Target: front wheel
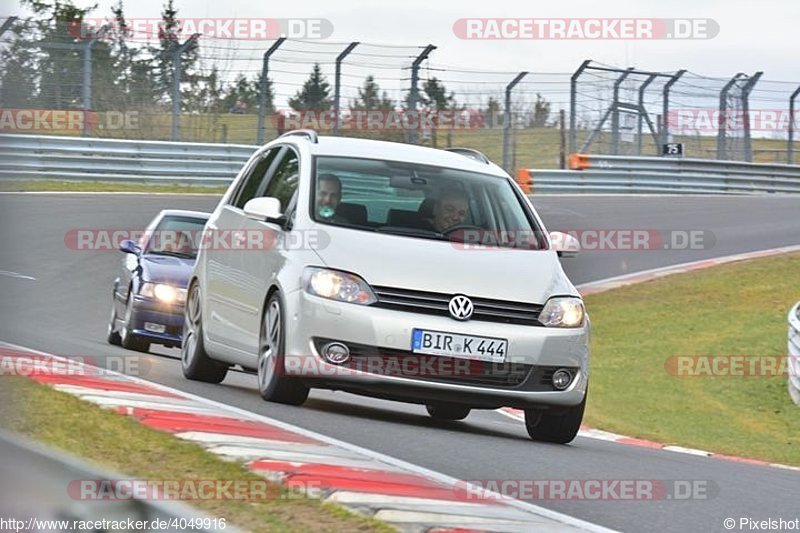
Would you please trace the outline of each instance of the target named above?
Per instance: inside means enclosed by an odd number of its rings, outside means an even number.
[[[283,309],[279,293],[275,292],[269,299],[264,313],[261,327],[257,371],[259,392],[264,400],[291,405],[300,405],[305,402],[310,392],[309,388],[297,378],[285,375],[284,355],[285,345],[285,333],[283,315]]]
[[[147,353],[150,347],[150,343],[134,333],[133,332],[133,293],[129,290],[128,298],[126,302],[125,314],[120,333],[120,343],[123,348]]]
[[[200,293],[199,286],[196,282],[190,287],[185,309],[184,317],[183,340],[181,348],[181,363],[183,374],[187,379],[210,383],[221,383],[225,378],[229,367],[210,358],[204,348],[202,329]]]
[[[111,315],[109,321],[107,335],[107,342],[113,345],[117,346],[121,345],[121,337],[119,331],[117,331],[117,322],[118,320],[116,310],[116,298],[112,296],[112,304]]]
[[[542,410],[530,409],[525,409],[525,420],[526,428],[531,439],[535,441],[565,444],[571,442],[576,437],[581,425],[586,403],[586,395],[581,403],[556,414],[552,414]]]

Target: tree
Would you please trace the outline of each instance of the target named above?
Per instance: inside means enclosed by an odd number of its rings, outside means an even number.
[[[422,100],[423,104],[437,111],[457,109],[457,105],[454,93],[450,91],[449,96],[445,87],[436,77],[432,77],[423,83],[423,93]]]
[[[161,14],[162,20],[159,29],[159,45],[150,49],[155,61],[155,70],[154,83],[158,97],[164,101],[171,100],[173,82],[174,78],[173,67],[173,58],[178,47],[190,36],[182,34],[178,18],[178,11],[174,6],[174,0],[166,0]],[[198,51],[195,45],[182,53],[180,61],[182,81],[196,86],[200,76],[193,71],[198,58]]]
[[[532,128],[538,128],[547,127],[549,118],[551,111],[551,105],[541,94],[537,93],[535,102],[532,113],[528,122],[527,127]]]
[[[13,37],[8,47],[0,51],[0,106],[22,108],[31,107],[37,98],[38,90],[37,84],[39,76],[37,72],[37,57],[36,50],[28,41],[24,25],[17,22],[11,29]]]
[[[395,107],[385,90],[381,95],[379,86],[375,80],[373,75],[368,75],[362,87],[358,89],[358,97],[350,106],[351,110],[363,111],[364,110],[391,110]]]
[[[301,90],[298,91],[295,96],[289,99],[289,104],[294,110],[299,112],[310,111],[326,111],[330,109],[332,105],[332,100],[330,97],[330,86],[321,72],[320,65],[316,63],[309,78],[304,84]]]
[[[37,106],[61,108],[81,106],[82,68],[82,60],[80,47],[75,45],[82,44],[81,35],[70,30],[74,28],[82,29],[82,22],[86,15],[95,9],[97,5],[81,8],[74,5],[71,0],[54,1],[52,4],[43,0],[20,0],[20,5],[33,13],[30,23],[19,30],[18,39],[28,41],[14,47],[14,53],[20,54],[26,67],[35,64],[37,72],[36,81],[38,88],[35,100],[25,99]],[[16,74],[12,71],[5,71],[12,77]]]
[[[501,108],[499,101],[493,97],[489,97],[486,107],[482,111],[484,118],[484,127],[489,128],[497,127],[501,122],[500,116]]]

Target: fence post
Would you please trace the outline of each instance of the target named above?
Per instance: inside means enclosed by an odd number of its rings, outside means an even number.
[[[745,84],[742,89],[742,102],[745,150],[745,161],[752,162],[753,157],[752,150],[752,144],[749,111],[749,95],[755,85],[764,73],[760,71],[754,74]]]
[[[559,169],[566,169],[566,145],[565,114],[565,110],[561,109],[559,112],[560,145],[559,156]]]
[[[717,141],[717,159],[722,160],[727,159],[726,126],[727,120],[727,97],[730,90],[736,83],[746,76],[744,73],[738,73],[727,82],[720,92]]]
[[[570,136],[569,147],[570,153],[575,153],[577,144],[577,104],[576,100],[577,96],[577,85],[578,79],[585,69],[586,69],[593,60],[584,60],[583,62],[571,77],[570,86]]]
[[[670,105],[669,94],[672,87],[687,71],[683,69],[676,72],[669,81],[665,83],[662,93],[662,115],[660,123],[661,125],[661,140],[662,144],[668,143],[670,139],[669,123],[670,119],[669,112]]]
[[[269,58],[281,45],[286,39],[284,36],[276,40],[268,50],[264,53],[263,57],[261,79],[259,90],[259,104],[257,124],[257,144],[260,145],[264,143],[266,123],[267,91],[268,85],[268,70]]]
[[[180,85],[181,81],[181,55],[195,44],[200,35],[198,32],[191,36],[174,50],[172,59],[173,71],[172,108],[172,124],[171,139],[173,142],[181,140],[180,109],[181,105]]]
[[[789,126],[788,137],[787,156],[788,164],[793,164],[793,151],[794,135],[796,124],[795,115],[795,101],[800,93],[800,86],[791,94],[789,104]]]
[[[624,71],[615,82],[613,88],[612,117],[612,148],[611,153],[618,156],[619,150],[619,89],[622,83],[631,73],[635,68],[630,67]]]
[[[510,136],[512,127],[511,110],[511,93],[513,89],[528,73],[527,71],[522,71],[505,87],[504,129],[503,130],[503,167],[507,172],[511,173],[510,148]]]
[[[418,99],[418,74],[420,65],[429,55],[429,54],[438,47],[428,44],[419,56],[413,61],[411,69],[411,83],[408,106],[409,106],[409,110],[412,114],[412,119],[414,119],[414,115],[416,111]],[[408,133],[408,138],[410,144],[417,144],[417,129],[411,128]],[[417,119],[417,123],[421,126],[421,121]]]
[[[335,75],[334,98],[334,124],[333,135],[338,137],[340,126],[340,101],[341,63],[345,58],[360,42],[351,42],[337,57],[335,65]]]
[[[644,99],[646,88],[654,81],[658,74],[651,74],[639,88],[638,101],[639,112],[637,118],[637,155],[642,156],[642,140],[643,120],[645,111],[644,104]]]

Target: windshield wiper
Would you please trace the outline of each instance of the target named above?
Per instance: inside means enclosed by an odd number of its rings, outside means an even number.
[[[390,234],[405,236],[410,236],[441,240],[446,240],[445,234],[431,230],[416,228],[393,226],[383,226],[375,229],[376,232]]]
[[[193,253],[177,252],[169,251],[163,250],[165,251],[151,251],[147,254],[154,255],[167,256],[183,258],[194,259],[197,255]]]

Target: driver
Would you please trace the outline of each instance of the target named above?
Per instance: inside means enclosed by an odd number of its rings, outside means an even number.
[[[449,229],[464,223],[468,212],[468,198],[466,194],[463,190],[455,189],[450,189],[443,192],[436,202],[432,211],[431,224],[436,231],[441,233]]]

